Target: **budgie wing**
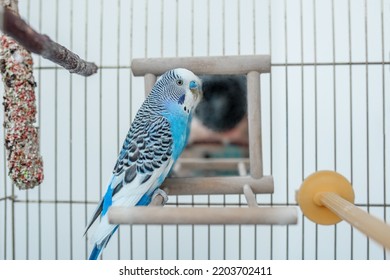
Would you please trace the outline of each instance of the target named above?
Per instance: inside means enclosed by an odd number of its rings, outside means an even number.
[[[108,187],[107,192],[98,205],[86,229],[86,232],[94,222],[100,215],[104,216],[111,205],[120,206],[135,206],[144,195],[151,195],[157,187],[161,185],[173,163],[172,157],[173,141],[169,123],[166,118],[160,116],[155,118],[141,120],[136,118],[131,127],[124,142],[123,146],[116,163]]]

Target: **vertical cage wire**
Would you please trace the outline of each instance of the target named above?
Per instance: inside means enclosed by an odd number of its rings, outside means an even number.
[[[198,1],[165,0],[157,1],[98,1],[31,0],[19,2],[21,16],[39,31],[48,35],[87,59],[97,62],[100,69],[98,74],[88,78],[75,76],[34,55],[34,74],[38,84],[37,91],[38,120],[45,171],[45,182],[34,190],[20,191],[8,181],[5,148],[0,151],[2,175],[0,193],[0,259],[86,259],[92,246],[82,237],[84,227],[102,194],[124,137],[143,97],[143,80],[131,75],[130,66],[132,58],[153,57],[270,54],[272,59],[272,73],[261,77],[263,129],[264,173],[275,177],[275,193],[271,195],[257,195],[259,205],[297,207],[293,194],[305,177],[318,169],[333,169],[345,175],[353,184],[356,195],[356,205],[385,221],[389,220],[388,163],[389,98],[390,52],[390,1],[311,0],[277,1],[202,0]],[[389,259],[389,253],[344,222],[330,227],[316,225],[301,215],[298,224],[293,226],[158,226],[146,225],[122,226],[104,252],[103,259]],[[170,197],[170,203],[181,207],[199,205],[212,207],[231,206],[243,207],[244,201],[240,195],[209,196]]]

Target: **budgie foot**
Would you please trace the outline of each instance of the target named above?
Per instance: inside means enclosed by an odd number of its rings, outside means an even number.
[[[162,197],[163,201],[162,200],[162,205],[165,205],[166,204],[168,200],[168,196],[166,192],[163,190],[159,188],[157,188],[154,192],[152,197],[152,201],[154,200],[156,196],[160,195]]]

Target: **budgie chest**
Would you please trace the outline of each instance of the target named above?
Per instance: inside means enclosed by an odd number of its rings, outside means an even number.
[[[185,147],[187,143],[189,131],[190,118],[189,115],[179,115],[174,114],[167,116],[167,118],[171,127],[171,131],[173,139],[173,147],[172,156],[174,160],[175,161],[176,161],[182,152]]]

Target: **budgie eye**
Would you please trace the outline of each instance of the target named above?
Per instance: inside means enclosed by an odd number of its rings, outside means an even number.
[[[183,80],[182,79],[178,79],[176,82],[176,83],[178,86],[182,86],[183,84]]]

